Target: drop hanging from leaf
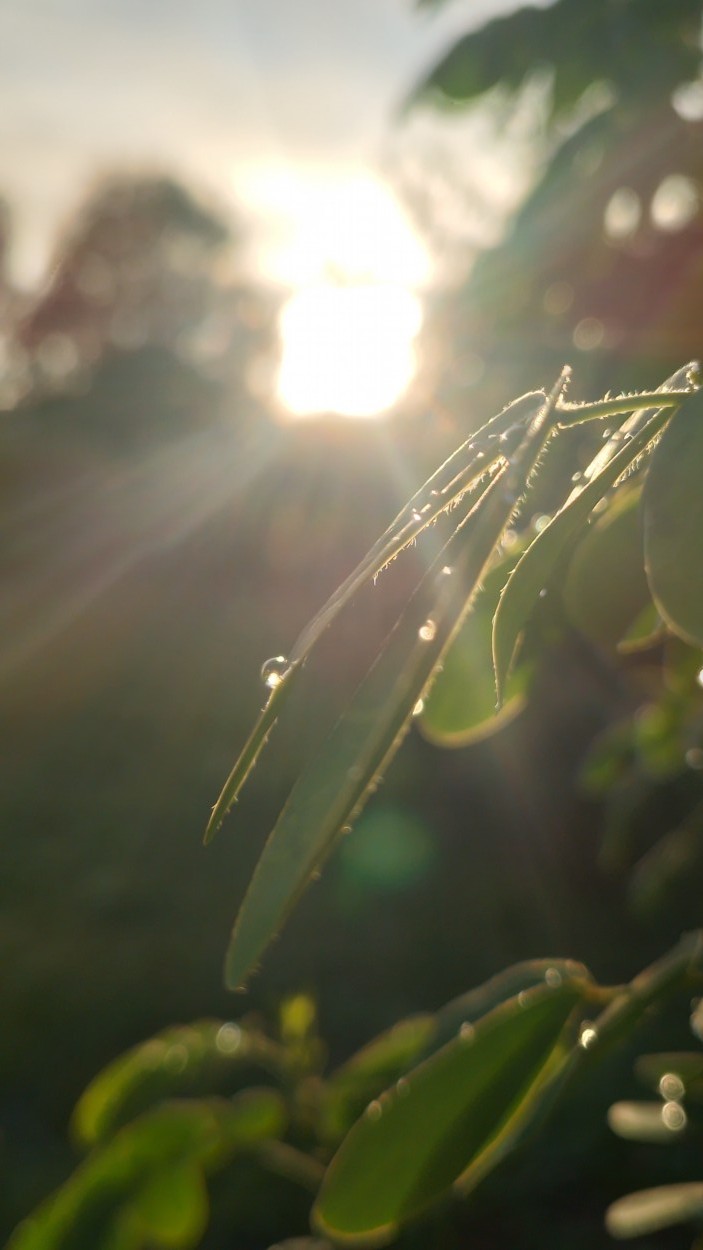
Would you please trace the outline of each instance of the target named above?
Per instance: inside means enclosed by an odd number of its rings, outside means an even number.
[[[270,690],[274,690],[283,680],[289,668],[288,660],[283,656],[279,655],[266,660],[262,665],[260,673],[261,679],[265,686]]]

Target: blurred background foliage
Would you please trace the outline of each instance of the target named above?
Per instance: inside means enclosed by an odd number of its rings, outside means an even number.
[[[519,114],[531,161],[527,193],[493,247],[450,251],[449,277],[426,293],[417,377],[391,413],[376,421],[286,420],[275,392],[281,297],[240,268],[248,230],[166,175],[117,173],[99,183],[56,244],[55,263],[40,290],[18,291],[3,261],[0,495],[1,819],[0,1032],[0,1223],[7,1229],[70,1170],[66,1117],[90,1075],[119,1051],[172,1022],[239,1011],[221,988],[221,965],[231,917],[279,802],[390,624],[420,567],[422,548],[392,567],[325,640],[304,701],[292,710],[220,841],[203,853],[200,832],[234,754],[263,698],[260,663],[282,652],[435,462],[513,395],[550,382],[566,359],[575,364],[575,399],[655,383],[703,350],[703,97],[700,4],[689,0],[561,0],[497,18],[461,39],[409,94],[409,111],[484,108],[504,135]],[[554,643],[528,707],[496,736],[446,752],[413,733],[376,799],[299,910],[245,1004],[270,1020],[283,993],[303,987],[318,998],[322,1034],[337,1061],[403,1013],[431,1009],[516,959],[554,953],[584,960],[604,981],[629,975],[700,918],[700,869],[703,856],[701,651],[656,634],[623,655],[597,621],[586,628],[567,597],[544,618]],[[601,1245],[601,1210],[626,1188],[662,1179],[656,1163],[627,1154],[605,1126],[612,1087],[586,1092],[525,1166],[489,1185],[473,1218],[481,1245]],[[231,1218],[244,1246],[305,1230],[305,1207],[269,1204],[255,1192],[250,1212]],[[431,249],[443,249],[441,217],[420,193],[435,175],[431,148],[419,173],[396,182]],[[466,190],[460,159],[443,177],[468,213],[491,210],[491,187]],[[592,453],[592,436],[577,431],[563,441],[584,464]],[[521,1200],[538,1178],[543,1196],[539,1223]],[[548,480],[534,504],[534,524],[554,503]],[[9,212],[2,225],[3,258],[13,238]],[[670,1021],[662,1046],[682,1041]],[[628,1093],[625,1057],[616,1092]]]

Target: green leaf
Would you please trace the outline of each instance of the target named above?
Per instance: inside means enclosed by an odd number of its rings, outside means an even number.
[[[516,91],[529,76],[549,63],[556,71],[555,106],[562,110],[571,108],[593,80],[594,59],[588,54],[591,48],[602,60],[603,48],[598,42],[599,28],[591,12],[572,4],[565,7],[563,3],[546,10],[526,5],[507,16],[494,19],[459,40],[414,91],[411,101],[438,94],[452,101],[469,101],[498,85]]]
[[[288,658],[278,657],[273,661],[275,685],[213,808],[204,836],[206,845],[214,837],[256,763],[283,707],[302,670],[302,664],[322,634],[362,585],[376,576],[443,513],[458,502],[466,492],[481,492],[481,482],[490,466],[510,454],[518,444],[527,423],[539,413],[547,398],[543,391],[528,393],[514,400],[467,439],[435,472],[414,495],[358,565],[330,597],[297,639]]]
[[[419,1014],[400,1021],[371,1041],[331,1074],[325,1084],[325,1121],[327,1136],[338,1139],[347,1130],[370,1100],[403,1075],[406,1071],[425,1051],[436,1033],[436,1018],[430,1014]]]
[[[518,555],[512,551],[508,558],[500,561],[486,576],[473,608],[446,654],[418,721],[421,732],[431,742],[444,747],[462,747],[495,733],[513,720],[524,707],[532,673],[532,665],[519,665],[509,679],[506,697],[500,710],[496,712],[496,693],[491,651],[492,621],[501,591]]]
[[[164,1189],[168,1175],[186,1170],[209,1171],[223,1165],[236,1151],[257,1148],[285,1127],[286,1115],[283,1100],[273,1089],[246,1090],[231,1099],[167,1103],[133,1121],[89,1155],[64,1185],[38,1209],[31,1219],[18,1227],[7,1250],[80,1250],[89,1245],[99,1250],[130,1244],[129,1237],[145,1217],[140,1204],[146,1200],[146,1211],[151,1213],[150,1242],[168,1247],[185,1244],[186,1230],[202,1219],[203,1190],[196,1196],[192,1174],[187,1208],[166,1225]],[[163,1239],[157,1232],[158,1210],[166,1230]],[[177,1224],[184,1241],[175,1241]]]
[[[633,622],[618,643],[618,651],[622,654],[632,654],[649,649],[663,640],[666,634],[666,627],[651,598],[649,603]]]
[[[580,994],[576,983],[564,983],[559,987],[533,989],[501,1005],[477,1023],[459,1031],[458,1036],[371,1105],[346,1138],[329,1167],[313,1215],[316,1226],[335,1241],[382,1244],[392,1239],[401,1225],[433,1203],[461,1178],[464,1190],[487,1172],[491,1157],[502,1155],[504,1138],[511,1138],[530,1120],[536,1095],[565,1062],[565,1051],[556,1045]]]
[[[405,1071],[422,1053],[436,1030],[435,1017],[427,1013],[413,1016],[399,1022],[367,1044],[330,1075],[328,1082],[331,1089],[368,1099],[377,1091],[383,1089]]]
[[[436,1029],[425,1055],[432,1053],[456,1036],[463,1024],[474,1024],[502,1003],[528,990],[544,985],[554,988],[566,982],[579,981],[584,986],[593,979],[586,966],[576,961],[560,959],[536,959],[519,962],[501,971],[484,983],[456,997],[439,1010],[436,1016]]]
[[[558,0],[546,8],[524,5],[508,15],[493,20],[460,39],[415,90],[412,99],[437,93],[454,101],[468,101],[499,84],[515,90],[527,76],[549,69],[553,76],[552,115],[571,110],[594,81],[612,83],[617,98],[632,105],[633,97],[641,105],[643,91],[651,110],[653,100],[667,101],[675,86],[695,76],[699,14],[696,4],[649,5],[643,20],[641,4],[614,5],[604,0],[591,0],[586,6],[579,0]],[[420,0],[421,5],[436,4],[440,0]],[[628,57],[622,57],[622,47],[628,48]]]
[[[562,379],[529,427],[513,457],[495,469],[482,494],[445,545],[416,590],[377,659],[316,758],[301,774],[263,851],[236,922],[226,962],[226,982],[231,987],[239,987],[332,848],[336,837],[351,825],[401,743],[418,701],[427,691],[439,662],[468,614],[476,587],[489,563],[553,423],[553,407],[565,383]]]
[[[700,1221],[703,1216],[703,1183],[694,1182],[660,1187],[629,1194],[612,1204],[606,1214],[606,1225],[611,1236],[621,1239],[639,1236],[691,1220]]]
[[[55,1194],[39,1207],[30,1220],[19,1226],[8,1244],[12,1250],[81,1250],[85,1246],[99,1247],[127,1243],[128,1234],[134,1226],[131,1204],[151,1174],[187,1161],[192,1164],[208,1158],[217,1147],[219,1136],[217,1116],[209,1106],[194,1103],[185,1105],[167,1104],[125,1128],[107,1145],[90,1156]]]
[[[127,1052],[108,1065],[88,1086],[75,1108],[72,1120],[72,1133],[80,1144],[91,1146],[103,1140],[150,1106],[174,1095],[202,1095],[219,1092],[229,1092],[238,1079],[238,1071],[244,1066],[253,1065],[275,1073],[283,1069],[284,1058],[282,1050],[262,1034],[230,1022],[201,1021],[191,1025],[172,1027]]]
[[[703,567],[699,558],[703,519],[703,394],[687,401],[672,419],[653,455],[644,491],[645,566],[655,603],[670,628],[684,640],[699,646],[703,644]]]
[[[566,574],[563,590],[563,600],[567,618],[590,641],[607,648],[614,648],[627,633],[631,626],[652,603],[644,570],[641,501],[641,491],[636,489],[619,492],[604,513],[597,518],[576,548]]]
[[[538,601],[569,547],[580,534],[594,507],[656,437],[671,415],[668,407],[653,413],[637,414],[637,424],[630,427],[624,446],[618,442],[601,451],[583,475],[586,484],[577,486],[565,503],[525,552],[508,580],[498,605],[493,626],[493,652],[498,694],[501,701],[505,696],[506,684],[520,636]]]
[[[301,664],[291,662],[286,669],[282,669],[277,683],[273,687],[252,731],[234,765],[213,808],[204,835],[205,845],[210,842],[221,826],[223,821],[256,764],[281,711],[301,673]]]
[[[147,1180],[132,1203],[132,1209],[148,1243],[178,1250],[197,1245],[207,1226],[209,1208],[206,1190],[201,1170],[185,1161],[158,1172]]]

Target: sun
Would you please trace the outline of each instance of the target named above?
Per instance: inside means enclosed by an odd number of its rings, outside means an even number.
[[[372,417],[387,411],[402,396],[414,376],[416,365],[414,342],[422,320],[419,299],[405,287],[368,284],[342,286],[327,283],[301,289],[287,300],[280,317],[282,356],[278,379],[278,397],[293,416],[329,413],[352,417]]]
[[[368,170],[319,172],[289,167],[268,167],[250,179],[250,195],[269,222],[269,238],[262,264],[267,276],[289,289],[279,317],[281,351],[276,394],[283,409],[292,417],[326,414],[363,418],[379,416],[391,409],[409,388],[417,368],[416,341],[423,320],[419,293],[429,277],[429,258],[408,217],[388,186]]]

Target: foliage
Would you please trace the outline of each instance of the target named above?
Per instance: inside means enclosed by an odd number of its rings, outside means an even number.
[[[512,968],[437,1012],[404,1020],[328,1074],[310,1000],[301,995],[283,1004],[277,1037],[268,1037],[255,1020],[209,1021],[167,1031],[114,1062],[89,1087],[74,1112],[74,1135],[89,1154],[73,1176],[13,1237],[11,1250],[92,1245],[97,1247],[196,1246],[208,1222],[207,1181],[249,1162],[314,1191],[313,1226],[334,1244],[383,1244],[454,1192],[465,1198],[514,1152],[599,1059],[630,1040],[641,1020],[676,990],[693,991],[703,979],[703,935],[694,933],[626,986],[599,986],[584,966],[569,960],[532,961]],[[547,659],[602,560],[602,538],[628,519],[627,541],[615,543],[614,575],[629,587],[644,566],[651,604],[638,595],[615,595],[617,628],[597,628],[598,646],[632,645],[630,628],[652,607],[662,616],[656,633],[702,646],[703,611],[698,572],[681,559],[699,503],[692,463],[700,463],[701,392],[696,366],[686,366],[654,391],[575,405],[564,397],[570,371],[564,369],[553,389],[521,398],[491,420],[436,471],[301,635],[287,660],[268,661],[262,670],[269,698],[215,808],[208,832],[215,833],[255,763],[295,685],[305,681],[307,658],[359,588],[419,537],[430,541],[427,570],[316,761],[304,768],[266,846],[234,929],[227,961],[227,977],[234,986],[247,976],[308,881],[361,810],[415,716],[432,720],[435,739],[455,742],[454,721],[443,730],[443,702],[433,708],[433,677],[465,639],[465,627],[485,598],[493,605],[493,654],[500,697],[516,661],[527,653],[531,672]],[[685,1130],[684,1094],[697,1099],[703,1060],[697,1055],[642,1057],[637,1070],[665,1099],[662,1110],[615,1104],[610,1125],[626,1138],[673,1140]],[[608,429],[586,470],[568,483],[563,503],[530,540],[520,527],[526,504],[565,427],[608,421]],[[695,1181],[621,1199],[608,1210],[608,1228],[619,1238],[699,1217],[701,1185]],[[643,511],[644,548],[634,543],[630,520],[635,506]],[[490,734],[502,725],[501,713],[483,720],[481,732]],[[472,684],[472,672],[454,666],[454,681]]]
[[[649,382],[697,350],[695,326],[700,322],[701,177],[700,34],[703,11],[700,0],[679,0],[666,6],[639,0],[558,0],[547,6],[525,5],[459,37],[415,87],[408,102],[416,109],[467,110],[482,102],[499,117],[498,131],[508,129],[511,118],[530,114],[534,156],[532,185],[509,222],[500,243],[482,252],[457,292],[449,295],[439,323],[454,345],[453,359],[459,364],[468,352],[477,365],[482,388],[497,383],[522,390],[576,350],[581,359],[579,374],[589,387]],[[459,367],[454,404],[466,398]],[[511,349],[499,363],[494,352],[508,342]]]

